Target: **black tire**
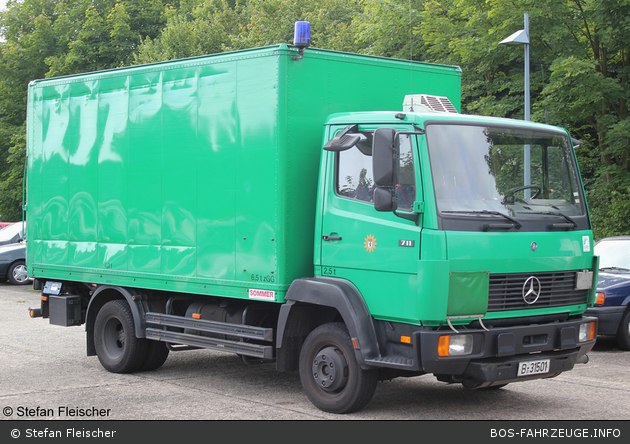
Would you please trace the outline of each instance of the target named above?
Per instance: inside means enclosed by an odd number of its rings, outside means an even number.
[[[152,340],[147,340],[147,354],[144,362],[141,366],[139,370],[142,371],[150,371],[155,370],[159,368],[163,365],[167,358],[169,354],[169,350],[164,342]]]
[[[10,283],[14,285],[25,285],[31,282],[27,275],[26,266],[24,261],[17,261],[8,268],[7,274],[7,278]]]
[[[363,370],[357,363],[349,334],[345,325],[341,323],[331,323],[322,325],[311,332],[306,339],[300,353],[299,367],[301,382],[310,401],[322,411],[334,413],[349,413],[357,411],[364,407],[371,399],[375,391],[378,381],[378,370]]]
[[[616,338],[619,348],[623,350],[630,351],[630,308],[624,314],[620,322],[617,333]]]
[[[135,334],[133,317],[129,306],[125,300],[114,300],[105,303],[98,313],[95,322],[94,339],[97,356],[103,367],[107,370],[114,373],[130,373],[138,370],[144,364],[147,354],[148,344],[145,338],[137,338]]]

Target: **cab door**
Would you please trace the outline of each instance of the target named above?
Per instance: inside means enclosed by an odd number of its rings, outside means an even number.
[[[355,285],[364,298],[372,315],[381,319],[402,320],[418,319],[413,313],[416,302],[421,225],[397,216],[392,212],[377,212],[373,204],[374,182],[372,172],[371,146],[366,146],[365,140],[371,140],[369,132],[377,128],[360,129],[369,136],[360,144],[341,152],[326,152],[324,158],[326,173],[321,225],[321,251],[320,275],[346,279]],[[417,162],[416,136],[401,136],[401,148],[397,187],[398,211],[411,213],[422,200]]]

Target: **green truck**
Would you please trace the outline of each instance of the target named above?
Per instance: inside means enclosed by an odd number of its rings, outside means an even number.
[[[469,390],[499,387],[513,382],[553,377],[585,362],[595,342],[596,320],[582,315],[593,302],[597,266],[587,205],[570,135],[564,129],[530,122],[460,114],[461,70],[455,67],[278,44],[273,46],[35,81],[29,84],[26,175],[27,267],[35,289],[41,290],[41,307],[29,309],[32,317],[48,318],[53,325],[85,326],[88,356],[97,356],[106,371],[122,373],[157,370],[172,351],[203,348],[235,353],[246,363],[273,363],[279,372],[298,371],[307,397],[322,411],[341,413],[358,411],[370,401],[379,380],[431,374],[444,383],[460,383]]]

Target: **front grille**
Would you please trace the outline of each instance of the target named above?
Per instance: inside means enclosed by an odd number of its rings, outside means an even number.
[[[588,290],[575,290],[577,271],[566,271],[564,272],[535,273],[501,274],[490,274],[490,282],[488,308],[488,312],[493,312],[511,310],[542,308],[586,304],[588,296]],[[527,279],[532,276],[537,277],[541,284],[541,291],[538,300],[530,305],[523,300],[523,287]]]

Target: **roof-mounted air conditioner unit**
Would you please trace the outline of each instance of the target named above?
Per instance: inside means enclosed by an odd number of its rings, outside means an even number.
[[[408,112],[422,112],[421,108],[425,108],[431,111],[437,112],[454,113],[458,113],[458,111],[446,96],[437,96],[422,94],[415,94],[413,95],[406,95],[403,104],[403,111]]]

